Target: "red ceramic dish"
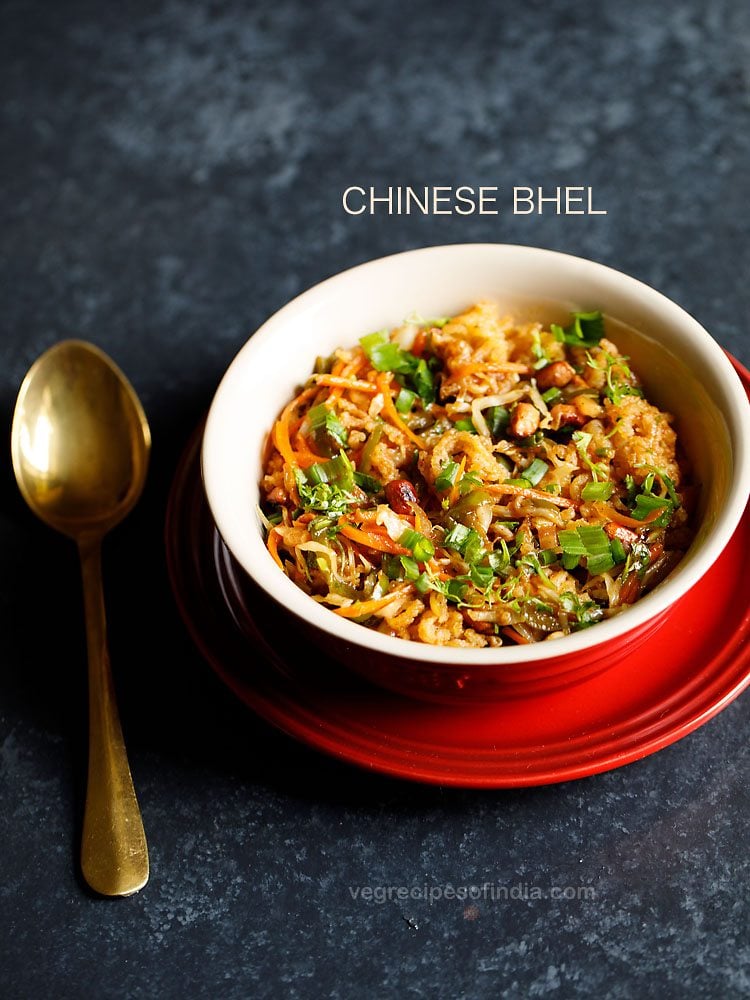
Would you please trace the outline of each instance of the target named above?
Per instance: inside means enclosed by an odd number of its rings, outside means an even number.
[[[288,616],[287,629],[307,628],[308,640],[344,666],[394,690],[422,698],[482,701],[538,692],[543,687],[566,685],[612,663],[661,628],[671,609],[718,559],[742,516],[750,487],[750,445],[746,432],[750,411],[742,386],[716,341],[683,310],[644,284],[594,262],[530,247],[466,244],[418,249],[367,263],[326,280],[286,305],[253,334],[226,371],[212,402],[203,439],[202,468],[205,491],[214,520],[234,559],[264,593],[276,601]],[[601,309],[617,329],[617,342],[642,376],[649,400],[675,416],[681,441],[701,488],[693,543],[672,574],[623,612],[589,628],[543,642],[480,649],[414,642],[361,626],[314,601],[280,570],[266,547],[256,514],[263,450],[270,423],[309,375],[314,358],[415,310],[425,315],[450,315],[480,299],[492,299],[510,312],[529,317],[544,309],[559,322],[574,309]]]
[[[374,687],[311,652],[305,638],[278,606],[253,588],[220,539],[207,508],[200,481],[197,437],[186,453],[175,480],[167,520],[167,553],[172,586],[186,624],[200,649],[225,683],[263,718],[314,747],[364,767],[413,780],[467,787],[519,787],[557,782],[601,772],[640,759],[687,735],[727,706],[750,682],[750,603],[745,576],[745,561],[750,541],[750,515],[747,511],[728,547],[708,574],[681,600],[640,649],[628,648],[611,668],[571,685],[531,685],[516,696],[484,705],[457,703],[448,706],[411,700]]]

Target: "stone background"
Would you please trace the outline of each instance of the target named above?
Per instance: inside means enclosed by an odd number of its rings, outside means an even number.
[[[295,744],[258,721],[225,691],[188,641],[170,598],[161,543],[165,500],[177,457],[227,365],[250,331],[294,294],[342,268],[399,249],[446,242],[503,241],[552,247],[602,261],[655,285],[694,314],[724,346],[749,363],[750,7],[740,0],[665,2],[395,3],[277,1],[273,4],[170,0],[121,2],[17,0],[0,4],[0,110],[3,180],[0,190],[0,403],[7,428],[20,379],[38,352],[71,334],[97,341],[125,369],[143,399],[154,434],[152,474],[140,508],[108,543],[105,555],[112,649],[130,755],[150,843],[153,875],[147,889],[129,901],[103,902],[86,893],[77,871],[85,762],[85,684],[83,634],[74,550],[37,524],[23,507],[5,462],[0,490],[2,668],[0,672],[0,975],[4,997],[489,997],[730,998],[750,995],[747,829],[749,700],[742,698],[702,730],[652,758],[593,779],[529,791],[490,793],[417,787],[355,771]],[[353,218],[342,213],[340,195],[348,184],[590,184],[607,217]],[[490,903],[468,920],[461,902],[367,904],[350,898],[349,884],[479,884],[594,885],[594,903]]]

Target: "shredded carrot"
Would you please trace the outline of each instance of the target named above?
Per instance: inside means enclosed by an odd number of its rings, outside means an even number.
[[[350,379],[342,377],[330,375],[313,375],[312,377],[318,386],[330,386],[356,390],[373,394],[377,393],[378,389],[373,383],[358,379]]]
[[[417,357],[421,357],[424,351],[427,341],[427,331],[421,328],[416,335],[410,352]]]
[[[409,588],[402,588],[401,590],[392,592],[382,598],[356,602],[349,606],[331,609],[337,614],[346,618],[353,618],[371,614],[385,607],[396,599],[404,596]]]
[[[510,627],[502,628],[502,632],[509,638],[515,642],[522,645],[529,644],[529,640],[520,635],[514,628]]]
[[[382,372],[377,375],[377,385],[384,398],[384,411],[389,420],[400,430],[421,450],[426,450],[426,445],[422,438],[413,433],[400,416],[394,406],[390,386],[390,373]]]
[[[395,542],[387,534],[382,535],[369,531],[365,531],[348,524],[342,524],[340,528],[341,533],[358,544],[363,545],[375,550],[392,554],[407,555],[409,550]]]
[[[267,543],[267,547],[272,557],[279,567],[283,572],[284,567],[278,552],[278,545],[279,535],[275,527],[269,532]]]
[[[593,504],[599,514],[616,523],[626,527],[637,528],[642,528],[660,517],[664,510],[658,508],[653,510],[644,519],[640,520],[622,514],[609,504],[600,501]]]
[[[464,473],[466,465],[466,455],[463,454],[459,465],[455,479],[450,491],[449,498],[449,506],[451,507],[456,503],[459,496],[460,488],[460,482]]]
[[[290,420],[291,414],[296,407],[313,395],[316,390],[312,387],[304,390],[285,407],[273,428],[273,440],[277,449],[286,463],[293,468],[300,464],[290,442]]]

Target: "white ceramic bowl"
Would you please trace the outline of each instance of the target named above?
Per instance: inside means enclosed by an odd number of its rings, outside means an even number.
[[[750,485],[750,409],[743,386],[721,348],[698,322],[659,292],[624,274],[594,262],[543,249],[509,245],[463,244],[419,249],[375,260],[334,276],[297,297],[271,317],[240,350],[218,388],[207,421],[201,456],[206,495],[216,524],[231,553],[258,586],[309,627],[311,636],[338,658],[390,686],[413,692],[412,676],[418,689],[482,689],[482,671],[498,680],[498,672],[486,668],[503,666],[507,678],[574,676],[582,664],[613,657],[616,649],[648,636],[670,606],[698,581],[726,546],[745,509]],[[483,297],[497,300],[518,316],[565,320],[572,309],[599,310],[624,325],[615,338],[645,383],[648,399],[676,415],[678,433],[702,488],[695,542],[672,575],[631,608],[591,629],[534,645],[476,649],[434,647],[384,635],[336,616],[303,593],[276,566],[266,549],[256,514],[263,445],[277,414],[311,373],[316,356],[329,354],[335,347],[355,344],[359,337],[374,330],[396,325],[413,312],[426,316],[455,314]]]

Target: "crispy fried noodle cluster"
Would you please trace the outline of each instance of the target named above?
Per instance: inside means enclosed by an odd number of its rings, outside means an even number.
[[[688,513],[694,500],[684,461],[676,456],[676,436],[669,416],[647,401],[627,358],[606,337],[601,313],[576,313],[567,327],[517,323],[486,301],[451,319],[411,319],[397,329],[369,334],[358,345],[317,360],[314,374],[276,420],[265,454],[261,513],[269,551],[281,570],[311,597],[341,616],[394,636],[431,644],[478,647],[528,643],[572,633],[620,612],[669,573],[691,542]]]

